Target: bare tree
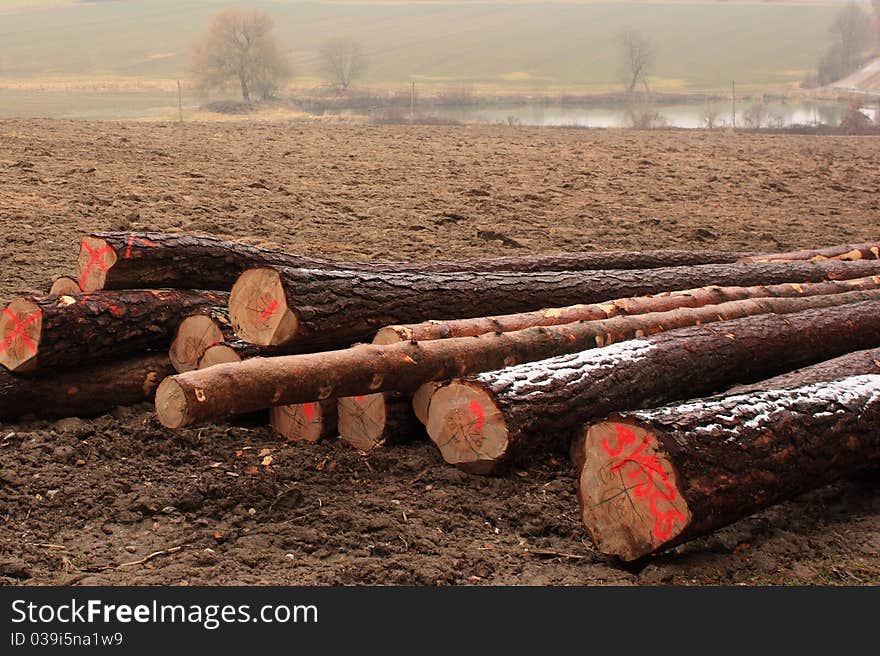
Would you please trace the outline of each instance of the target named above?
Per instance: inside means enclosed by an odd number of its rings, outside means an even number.
[[[239,83],[243,100],[249,104],[252,90],[265,99],[271,98],[292,75],[291,69],[273,34],[273,21],[266,13],[259,10],[245,11],[233,8],[221,11],[214,18],[207,31],[196,42],[191,66],[192,74],[198,86],[205,91],[222,88],[231,82]]]
[[[836,15],[831,27],[833,38],[832,44],[820,62],[819,67],[819,84],[826,84],[842,78],[856,70],[863,62],[865,52],[869,47],[873,39],[871,27],[871,18],[867,12],[862,6],[852,2],[841,8]]]
[[[627,89],[628,94],[634,92],[639,84],[643,85],[648,92],[648,77],[653,68],[655,59],[653,44],[640,33],[632,31],[626,31],[620,37],[621,57],[620,76]]]
[[[876,41],[877,52],[880,53],[880,0],[872,0],[872,3],[874,11],[874,21],[877,43]]]
[[[323,44],[319,53],[319,71],[342,91],[347,90],[354,80],[362,76],[366,70],[367,63],[366,58],[359,44],[353,40],[340,38],[329,40]]]

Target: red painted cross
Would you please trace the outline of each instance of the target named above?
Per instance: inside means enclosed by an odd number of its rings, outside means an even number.
[[[131,234],[128,239],[126,253],[125,251],[124,259],[130,259],[132,254],[132,248],[136,241],[140,245],[156,248],[157,246],[155,243],[148,239]]]
[[[89,274],[95,264],[99,265],[103,272],[107,272],[107,267],[101,259],[101,257],[106,253],[112,252],[112,248],[109,244],[105,246],[98,251],[93,250],[88,244],[84,238],[82,242],[82,247],[89,253],[90,257],[89,261],[79,281],[80,288],[84,289]]]
[[[27,318],[23,321],[19,321],[19,319],[8,307],[4,309],[3,313],[12,318],[15,323],[13,331],[0,346],[0,353],[17,337],[21,337],[23,342],[27,345],[34,355],[37,351],[37,346],[24,332],[24,328],[41,316],[42,312],[39,310]]]
[[[268,318],[270,316],[275,312],[278,306],[278,300],[273,300],[266,309],[260,316],[260,320],[265,322]]]

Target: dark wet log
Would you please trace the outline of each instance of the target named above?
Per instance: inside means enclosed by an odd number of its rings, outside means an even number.
[[[480,371],[489,371],[516,364],[584,350],[640,336],[686,326],[766,312],[796,312],[804,309],[880,298],[880,289],[817,297],[782,299],[754,299],[698,308],[683,308],[669,312],[617,317],[605,320],[535,328],[507,333],[494,333],[473,337],[379,345],[367,344],[332,352],[272,358],[256,358],[240,363],[220,365],[204,370],[179,374],[164,381],[157,395],[157,413],[163,424],[173,428],[279,405],[388,391],[412,393],[427,381],[440,381]]]
[[[880,262],[809,262],[707,265],[639,270],[522,273],[510,272],[405,273],[261,268],[248,270],[238,279],[229,297],[230,319],[238,337],[263,346],[300,342],[316,348],[335,348],[370,339],[378,329],[389,324],[419,322],[432,318],[466,318],[534,310],[541,307],[600,302],[613,299],[709,285],[742,286],[859,278],[880,274]]]
[[[880,463],[880,374],[864,374],[777,390],[769,381],[766,390],[693,401],[649,410],[630,412],[590,425],[573,447],[578,473],[578,494],[583,522],[600,551],[630,561],[725,526],[768,506]]]
[[[697,307],[750,298],[814,296],[839,293],[854,290],[880,288],[880,275],[860,279],[807,283],[789,283],[743,287],[706,287],[688,290],[667,292],[655,295],[618,299],[595,304],[586,304],[499,316],[441,321],[433,320],[417,324],[387,326],[378,331],[372,343],[387,344],[410,340],[421,340],[471,336],[494,332],[508,332],[536,326],[560,325],[577,321],[604,319],[622,315],[631,315],[673,310],[682,307]]]
[[[447,461],[473,473],[489,473],[508,459],[566,446],[577,430],[589,421],[619,412],[717,392],[735,383],[750,382],[862,348],[880,346],[880,303],[872,301],[783,315],[768,314],[692,327],[623,342],[605,348],[560,356],[461,379],[438,389],[431,398],[427,430]]]
[[[18,376],[0,369],[0,421],[7,422],[24,418],[55,419],[66,417],[88,417],[101,415],[115,407],[131,405],[152,400],[157,387],[162,380],[174,372],[165,354],[152,354],[119,361],[114,361],[45,376]]]
[[[128,290],[67,296],[25,297],[13,300],[4,310],[0,320],[0,364],[16,373],[54,370],[72,366],[87,366],[115,356],[155,348],[167,348],[178,325],[186,316],[224,300],[224,295],[211,292],[175,290]]]
[[[83,239],[78,262],[78,280],[84,290],[162,287],[230,290],[239,275],[248,269],[259,267],[292,267],[314,269],[339,269],[373,271],[544,271],[643,268],[734,262],[751,254],[716,251],[660,251],[632,252],[624,251],[557,253],[472,260],[427,262],[341,262],[276,251],[210,237],[149,232],[93,233]]]

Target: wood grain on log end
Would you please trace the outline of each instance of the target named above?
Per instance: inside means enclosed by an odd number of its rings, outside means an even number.
[[[24,298],[19,298],[12,301],[4,310],[0,318],[0,363],[12,372],[25,373],[35,368],[37,355],[42,331],[42,312],[37,304]],[[64,296],[59,298],[59,303],[75,302],[71,296]]]
[[[69,296],[78,294],[82,292],[77,281],[74,278],[66,276],[62,276],[56,279],[55,279],[50,288],[48,294],[51,296],[60,296],[65,295]]]
[[[289,342],[296,336],[300,323],[296,312],[290,307],[278,272],[270,267],[246,270],[237,280],[232,289],[229,301],[230,319],[237,335],[248,342],[262,346],[273,346]]]
[[[290,442],[305,442],[314,443],[334,433],[336,425],[336,401],[326,402],[317,401],[309,403],[297,404],[274,407],[270,409],[270,418],[269,423],[275,432]]]
[[[103,239],[91,236],[83,237],[77,263],[77,276],[79,287],[85,292],[97,291],[103,289],[109,271],[119,259],[115,249]]]
[[[217,344],[206,349],[198,363],[197,369],[202,370],[220,364],[241,362],[242,358],[233,348],[225,344]]]
[[[348,397],[342,397],[338,399],[338,428],[340,436],[344,441],[359,450],[368,452],[384,443],[386,419],[386,395],[381,393]]]
[[[445,461],[469,473],[478,474],[487,474],[493,471],[499,461],[503,459],[509,447],[509,433],[503,416],[489,393],[477,385],[456,381],[437,389],[431,398],[426,426],[429,435],[438,447]]]
[[[372,342],[373,344],[382,345],[387,345],[397,343],[403,341],[408,341],[412,339],[413,333],[412,329],[407,326],[393,325],[381,328],[376,334]]]
[[[650,553],[662,545],[675,539],[691,522],[691,513],[680,489],[677,473],[653,436],[640,426],[614,421],[593,424],[573,446],[573,458],[579,470],[577,492],[584,524],[593,541],[603,553],[614,555],[626,561],[635,560]]]
[[[224,340],[224,334],[215,319],[208,315],[196,315],[185,318],[181,323],[169,350],[169,358],[176,371],[180,373],[197,369],[206,351]]]
[[[429,410],[432,398],[437,389],[442,386],[442,382],[430,381],[417,388],[419,389],[414,393],[412,400],[412,408],[417,419],[424,425],[428,423]]]
[[[184,391],[178,383],[171,377],[167,377],[159,386],[156,391],[155,402],[157,417],[163,426],[173,429],[179,428],[185,425],[188,414],[188,405]]]

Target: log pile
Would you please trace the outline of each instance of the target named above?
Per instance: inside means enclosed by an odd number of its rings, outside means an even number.
[[[525,462],[550,451],[572,449],[583,525],[602,552],[627,560],[638,559],[712,530],[771,504],[876,463],[880,452],[880,243],[852,244],[783,253],[742,253],[718,251],[586,252],[424,263],[332,261],[208,237],[157,233],[95,233],[82,238],[75,276],[56,279],[47,296],[15,298],[0,314],[0,421],[94,415],[154,398],[158,421],[172,429],[267,410],[270,429],[292,445],[335,437],[364,453],[428,435],[447,462],[475,475],[501,472],[509,462]]]

